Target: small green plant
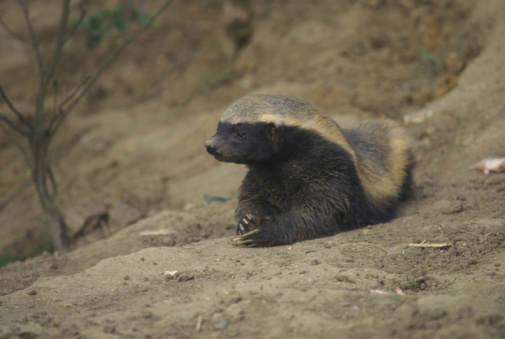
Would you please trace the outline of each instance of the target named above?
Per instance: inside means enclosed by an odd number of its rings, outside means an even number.
[[[404,289],[409,290],[416,291],[414,290],[424,289],[425,285],[425,278],[420,275],[413,273],[412,275],[412,279],[411,279],[409,284],[405,286],[404,285]]]
[[[434,58],[429,51],[428,51],[421,45],[419,45],[417,46],[424,60],[429,63],[433,63],[435,60]]]
[[[29,258],[37,256],[47,251],[51,251],[52,249],[51,239],[47,235],[39,238],[34,248],[33,248],[27,253],[22,253],[20,254],[8,249],[5,249],[0,252],[0,267],[4,266],[12,262],[21,261],[25,260]]]
[[[419,288],[419,283],[418,279],[414,273],[410,282],[409,289],[411,290],[415,290]]]
[[[495,302],[502,304],[505,304],[505,297],[503,295],[499,294],[499,296],[498,294],[495,300]]]
[[[28,33],[28,41],[34,52],[38,73],[39,86],[32,114],[21,113],[9,98],[1,85],[0,88],[0,98],[4,100],[11,112],[10,116],[0,112],[0,127],[9,137],[20,151],[27,166],[31,170],[32,178],[41,205],[46,215],[47,226],[52,240],[52,248],[56,250],[67,250],[70,241],[64,217],[56,203],[57,185],[49,158],[50,146],[57,132],[72,110],[109,66],[114,63],[118,56],[129,44],[137,39],[148,28],[154,26],[154,21],[170,4],[172,0],[168,0],[152,15],[146,15],[134,6],[134,0],[128,1],[128,5],[118,5],[112,10],[105,9],[87,18],[84,8],[79,18],[70,24],[70,0],[61,1],[61,12],[55,45],[48,63],[43,62],[48,58],[43,57],[39,44],[39,40],[29,14],[30,1],[18,0],[17,4],[21,7]],[[115,50],[109,54],[108,59],[92,74],[84,74],[81,82],[74,89],[63,91],[68,94],[60,101],[59,96],[60,89],[55,74],[59,66],[64,46],[74,35],[79,28],[88,32],[86,43],[89,48],[94,47],[105,40],[111,33],[112,28],[124,33],[124,38]],[[46,96],[53,94],[53,110],[46,110]],[[0,23],[8,33],[19,39],[20,35],[13,32],[1,19]],[[129,35],[128,28],[133,24],[142,24],[139,29]],[[26,142],[21,142],[18,137],[24,138]]]
[[[1,252],[0,253],[0,267],[7,265],[9,263],[17,261],[21,259],[18,255],[13,252],[9,250],[5,250]]]
[[[101,44],[109,37],[114,35],[114,31],[126,33],[131,25],[135,24],[139,24],[146,27],[155,27],[151,16],[143,13],[138,9],[131,6],[131,4],[118,4],[112,9],[105,9],[81,19],[79,18],[74,20],[74,25],[87,33],[86,45],[90,50]]]

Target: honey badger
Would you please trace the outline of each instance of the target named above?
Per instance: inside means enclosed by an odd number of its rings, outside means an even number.
[[[237,237],[232,240],[235,245],[258,246],[272,246],[288,244],[304,240],[333,235],[339,232],[387,221],[392,218],[399,202],[407,198],[411,187],[414,159],[401,128],[390,120],[366,122],[354,129],[342,129],[320,109],[308,102],[297,98],[275,95],[251,95],[238,100],[225,111],[220,120],[215,135],[205,142],[206,150],[219,161],[246,164],[249,170],[241,185],[235,216],[237,220]]]

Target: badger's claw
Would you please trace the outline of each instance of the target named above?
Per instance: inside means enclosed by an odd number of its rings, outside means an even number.
[[[240,235],[232,239],[232,244],[235,246],[242,246],[253,247],[257,246],[255,242],[255,239],[254,235],[258,233],[259,233],[259,228],[257,228],[250,231],[248,232]]]
[[[237,230],[236,232],[238,236],[243,235],[256,229],[258,225],[256,223],[252,214],[248,213],[240,220],[237,226]]]

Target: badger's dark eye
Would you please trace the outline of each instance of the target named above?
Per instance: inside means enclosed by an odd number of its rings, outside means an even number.
[[[243,131],[238,131],[236,134],[236,135],[239,140],[243,140],[246,139],[246,133]]]

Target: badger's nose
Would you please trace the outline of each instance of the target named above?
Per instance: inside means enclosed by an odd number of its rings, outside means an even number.
[[[216,147],[212,139],[210,139],[205,142],[205,146],[207,150],[207,152],[213,155],[216,151]]]

